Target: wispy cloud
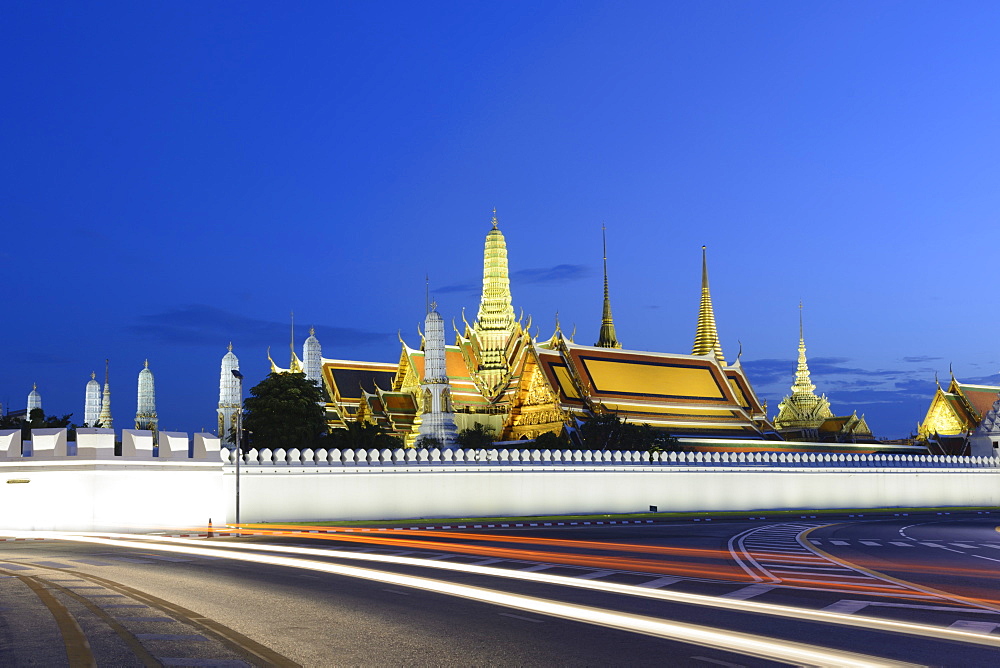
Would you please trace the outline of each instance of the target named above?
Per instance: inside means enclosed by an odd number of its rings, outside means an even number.
[[[523,284],[546,284],[551,283],[558,284],[565,283],[585,278],[591,275],[591,269],[585,265],[561,264],[546,268],[525,269],[516,271],[511,274],[512,283]]]
[[[482,287],[482,283],[466,282],[447,285],[445,286],[432,288],[432,293],[437,294],[457,293],[466,294],[478,294]]]
[[[137,322],[129,327],[130,332],[147,339],[173,345],[188,346],[223,345],[231,340],[241,345],[278,345],[288,340],[288,323],[251,318],[203,304],[181,306],[158,314],[140,316]],[[393,334],[364,331],[359,329],[316,325],[316,335],[324,347],[348,348],[393,340]]]
[[[907,356],[902,358],[902,361],[910,363],[925,363],[933,361],[941,360],[941,357],[927,356]]]
[[[593,271],[587,265],[560,264],[551,267],[523,269],[510,273],[510,280],[513,285],[528,285],[563,284],[591,276]],[[437,294],[458,293],[462,294],[479,295],[482,288],[482,283],[477,281],[468,281],[432,288],[432,292]]]

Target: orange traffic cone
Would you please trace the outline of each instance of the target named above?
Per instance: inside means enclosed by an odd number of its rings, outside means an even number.
[[[212,521],[210,517],[208,524],[208,528],[207,537],[210,538],[214,537]]]

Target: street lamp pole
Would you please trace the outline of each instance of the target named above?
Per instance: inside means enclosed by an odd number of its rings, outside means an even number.
[[[236,457],[235,477],[235,520],[237,527],[240,525],[240,463],[242,458],[241,449],[242,415],[242,392],[243,376],[239,371],[234,369],[232,373],[239,383],[239,399],[238,410],[236,424],[236,436],[235,443],[236,449],[235,453]]]

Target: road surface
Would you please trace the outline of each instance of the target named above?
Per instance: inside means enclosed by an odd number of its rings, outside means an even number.
[[[136,665],[236,666],[251,665],[687,665],[698,666],[819,665],[991,665],[1000,651],[1000,546],[999,521],[984,514],[918,517],[773,520],[606,525],[381,530],[202,539],[94,535],[0,542],[0,665]]]

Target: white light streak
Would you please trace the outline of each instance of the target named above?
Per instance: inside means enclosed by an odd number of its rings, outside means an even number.
[[[669,640],[806,666],[868,667],[881,666],[908,666],[912,664],[749,634],[619,612],[426,578],[326,562],[232,550],[186,545],[154,544],[144,540],[143,548],[184,554],[227,558],[235,560],[323,572],[454,596],[528,612],[637,633]],[[30,536],[134,549],[135,545],[135,535],[105,534],[108,538],[83,533],[31,532]],[[427,562],[395,556],[396,563]],[[312,548],[281,548],[291,553]],[[162,540],[169,543],[188,542],[183,539]],[[248,548],[252,546],[230,544],[226,547]],[[471,570],[477,567],[467,567],[448,570]],[[17,533],[13,537],[26,537],[28,533]],[[330,555],[330,551],[318,550],[322,554]]]

